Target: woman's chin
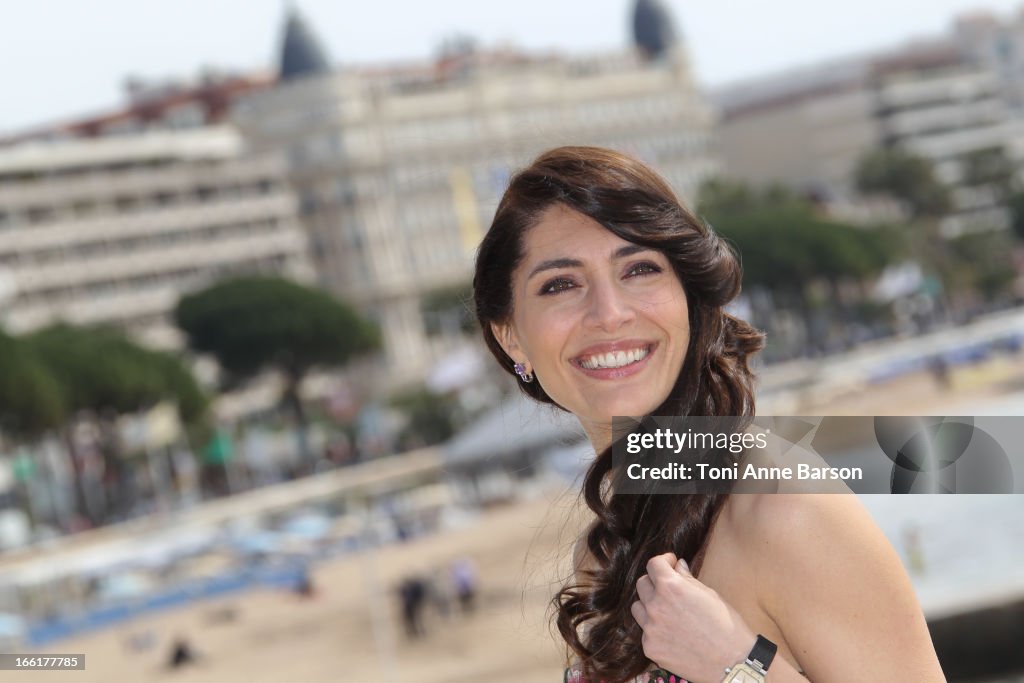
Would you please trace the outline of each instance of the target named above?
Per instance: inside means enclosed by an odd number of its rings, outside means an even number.
[[[665,399],[651,400],[652,393],[661,393],[661,387],[653,388],[649,386],[633,391],[621,386],[617,391],[597,392],[592,386],[574,393],[571,399],[558,400],[558,396],[551,395],[557,402],[576,416],[585,427],[612,428],[614,418],[642,417],[655,414]],[[666,397],[671,387],[663,389]]]
[[[591,421],[607,425],[611,425],[615,418],[634,418],[652,415],[661,403],[653,404],[648,401],[641,401],[632,402],[624,401],[611,406],[603,407],[601,410],[591,413]]]

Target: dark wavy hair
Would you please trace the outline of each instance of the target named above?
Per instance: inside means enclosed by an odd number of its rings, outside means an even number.
[[[763,334],[723,309],[741,290],[741,269],[730,247],[707,225],[686,209],[662,177],[634,158],[612,150],[592,147],[560,147],[546,152],[512,177],[478,252],[474,281],[475,310],[487,345],[504,369],[513,374],[513,363],[494,336],[490,323],[509,323],[513,308],[512,276],[523,256],[522,239],[546,210],[557,203],[590,217],[624,240],[661,251],[668,258],[685,291],[689,308],[690,338],[682,370],[669,395],[653,415],[751,417],[754,413],[754,376],[748,364],[749,356],[763,347]],[[641,645],[642,631],[629,611],[636,598],[635,586],[651,556],[671,551],[687,561],[696,575],[711,526],[724,503],[726,494],[659,495],[617,493],[613,484],[611,447],[597,455],[586,474],[581,495],[597,518],[584,539],[595,567],[580,571],[552,599],[559,631],[591,680],[630,681],[650,667]],[[540,402],[554,404],[539,382],[518,384],[525,393]]]

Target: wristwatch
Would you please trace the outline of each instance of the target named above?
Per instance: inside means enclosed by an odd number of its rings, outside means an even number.
[[[763,683],[769,667],[777,651],[777,645],[762,636],[758,635],[754,645],[746,660],[726,669],[722,683]]]

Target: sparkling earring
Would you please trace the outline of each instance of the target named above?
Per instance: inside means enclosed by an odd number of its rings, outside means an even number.
[[[524,383],[529,383],[533,381],[534,377],[532,373],[527,373],[526,369],[524,364],[520,363],[514,363],[514,371],[520,378]]]

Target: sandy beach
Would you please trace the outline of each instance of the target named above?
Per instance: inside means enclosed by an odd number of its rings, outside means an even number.
[[[33,681],[173,681],[183,683],[276,683],[280,681],[379,681],[383,683],[551,683],[561,679],[564,653],[549,623],[549,600],[569,570],[569,550],[583,521],[573,491],[547,491],[527,500],[488,509],[458,528],[318,565],[313,576],[316,594],[308,600],[284,591],[258,590],[162,613],[46,646],[45,653],[86,653],[86,671],[32,673]],[[850,389],[822,400],[804,402],[802,414],[969,414],[992,398],[1018,393],[1024,384],[1024,359],[1013,357],[954,370],[946,386],[927,373],[914,373],[871,388]],[[396,591],[403,576],[437,573],[459,557],[470,557],[480,573],[479,607],[471,614],[446,618],[427,608],[425,637],[410,640],[403,632]],[[185,635],[200,655],[196,663],[171,671],[166,666],[172,642]],[[128,646],[132,637],[150,638],[149,649],[134,650]]]
[[[975,364],[952,368],[946,381],[942,381],[930,372],[912,372],[886,381],[873,384],[839,386],[816,394],[801,395],[795,405],[786,406],[789,410],[781,414],[818,415],[965,415],[978,414],[990,401],[1024,391],[1024,353],[1013,356],[1002,355]],[[759,403],[759,414],[765,414]]]
[[[555,589],[556,572],[568,570],[568,551],[577,527],[568,518],[573,496],[550,493],[536,500],[516,503],[487,511],[461,529],[438,534],[323,564],[314,572],[315,596],[307,600],[291,593],[260,590],[157,615],[47,646],[46,652],[86,653],[86,671],[33,673],[33,681],[143,681],[276,683],[282,681],[374,681],[401,683],[473,683],[548,683],[561,679],[562,654],[548,627],[548,601]],[[425,637],[412,641],[403,632],[395,591],[402,577],[412,572],[429,572],[459,557],[471,557],[480,574],[479,604],[474,613],[446,618],[427,608]],[[195,664],[170,671],[165,665],[174,637],[186,635],[201,657]],[[132,652],[127,643],[132,635],[149,635],[153,642],[149,650]],[[225,617],[233,609],[234,619]]]

